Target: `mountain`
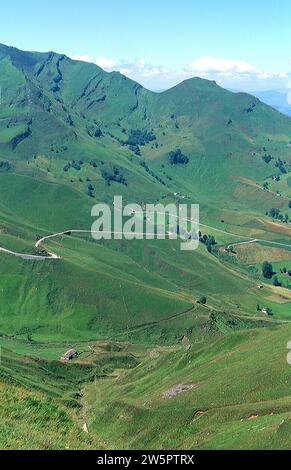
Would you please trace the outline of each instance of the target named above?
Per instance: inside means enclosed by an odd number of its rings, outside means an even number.
[[[216,197],[221,199],[221,184],[225,189],[225,196],[234,191],[237,177],[260,181],[276,172],[274,165],[278,158],[285,158],[288,171],[290,167],[289,137],[291,133],[291,121],[251,96],[243,93],[234,94],[221,88],[214,83],[197,78],[188,80],[173,88],[162,93],[153,93],[118,73],[107,73],[95,65],[71,60],[65,56],[53,53],[37,53],[23,52],[4,46],[0,46],[0,67],[2,96],[0,138],[0,151],[19,172],[29,174],[36,171],[34,160],[42,156],[42,162],[37,168],[42,177],[48,177],[66,182],[77,174],[70,162],[81,159],[85,164],[94,159],[98,160],[94,176],[98,190],[103,191],[107,184],[102,177],[100,167],[102,161],[107,172],[111,172],[113,163],[119,165],[125,180],[135,181],[126,188],[126,194],[138,195],[136,189],[145,188],[144,197],[179,188],[205,204],[209,198],[209,190],[217,190]],[[187,171],[169,164],[168,153],[178,147],[189,156]],[[145,166],[140,166],[143,159],[147,160],[155,176],[149,176]],[[86,192],[86,184],[74,181],[74,188]],[[266,164],[262,158],[265,154],[271,154],[273,158],[272,164]]]
[[[248,350],[248,371],[241,370],[240,381],[246,380],[244,417],[263,412],[268,426],[280,421],[288,403],[287,390],[282,386],[278,398],[270,388],[263,390],[268,378],[263,377],[255,394],[250,376],[259,374],[257,362],[252,359],[270,338],[282,345],[276,361],[286,363],[286,338],[289,330],[291,292],[288,271],[291,267],[290,229],[291,165],[291,119],[251,95],[227,91],[211,81],[193,78],[161,93],[152,92],[117,72],[107,73],[96,65],[72,60],[62,54],[27,52],[0,45],[0,78],[1,94],[0,117],[0,344],[5,352],[0,367],[0,383],[6,398],[1,404],[7,432],[0,433],[0,445],[6,448],[14,417],[11,397],[17,396],[18,407],[24,409],[13,445],[20,448],[28,447],[26,431],[33,423],[25,417],[35,402],[42,404],[50,420],[57,414],[57,430],[70,433],[72,447],[89,448],[96,446],[161,446],[164,438],[168,447],[198,446],[225,447],[224,431],[217,442],[198,437],[198,433],[207,433],[208,425],[216,433],[215,419],[219,415],[227,424],[235,410],[228,413],[228,404],[236,408],[237,402],[232,397],[233,390],[222,400],[213,401],[218,389],[199,388],[204,379],[212,387],[211,374],[223,382],[225,375],[223,361],[235,349],[234,361],[243,358],[243,351]],[[201,241],[196,251],[183,253],[177,240],[104,240],[96,243],[89,233],[76,233],[71,230],[89,230],[92,224],[91,209],[98,202],[112,203],[114,195],[122,195],[126,202],[200,203]],[[175,438],[166,427],[160,438],[144,429],[142,420],[158,419],[174,412],[180,430],[187,424],[188,437]],[[41,405],[33,413],[36,428],[33,433],[33,446],[43,448],[64,448],[64,441],[54,433],[47,439]],[[101,437],[99,431],[111,412],[120,410],[140,438],[136,440],[122,423],[118,430],[108,427]],[[200,397],[198,413],[212,410],[200,427],[188,425],[197,393]],[[184,382],[194,386],[166,403],[161,393]],[[270,261],[280,287],[262,276],[262,262]],[[78,349],[79,357],[63,368],[59,357],[70,348]],[[30,260],[16,255],[44,255],[57,254],[60,259]],[[92,427],[88,436],[80,440],[78,430],[88,418]],[[106,377],[104,402],[97,397],[100,377]],[[61,232],[67,233],[47,240],[38,249],[35,244],[41,237]],[[140,387],[143,403],[139,402],[131,389]],[[234,430],[239,433],[239,416],[236,412]],[[183,414],[179,404],[185,401],[188,410]],[[240,446],[249,445],[247,432]],[[197,373],[199,363],[208,373]],[[269,434],[264,432],[262,443],[268,442]],[[196,301],[206,296],[206,306]],[[272,380],[277,381],[276,372],[272,369]],[[232,439],[231,446],[236,447],[239,441]],[[106,389],[107,383],[112,385],[110,394]],[[271,407],[275,418],[268,418]],[[215,244],[207,244],[215,236]]]

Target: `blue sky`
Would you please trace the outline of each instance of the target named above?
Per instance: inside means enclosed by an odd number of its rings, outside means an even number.
[[[58,0],[14,0],[1,5],[1,17],[0,42],[18,47],[22,49],[43,51],[52,50],[85,60],[96,62],[108,70],[118,69],[152,89],[166,88],[188,77],[197,75],[207,78],[215,79],[224,86],[249,90],[287,87],[289,81],[291,50],[291,2],[287,0],[240,0],[235,1],[229,0],[134,0]]]

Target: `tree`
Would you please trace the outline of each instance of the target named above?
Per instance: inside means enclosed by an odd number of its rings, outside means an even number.
[[[266,312],[268,316],[272,316],[273,314],[272,309],[268,307],[266,308]]]
[[[216,243],[215,239],[213,235],[210,235],[209,234],[208,239],[209,244],[213,245],[217,244]]]
[[[289,208],[291,208],[291,200],[289,200],[288,205]]]
[[[26,335],[27,339],[28,342],[31,343],[33,342],[32,334],[31,331],[28,331]]]
[[[101,138],[99,137],[103,136],[103,134],[100,128],[97,128],[94,135],[96,136],[94,137]]]
[[[207,301],[207,300],[205,296],[201,296],[199,300],[199,303],[203,305],[205,305]]]
[[[207,251],[210,253],[212,253],[212,245],[213,244],[209,243],[209,239],[206,244]]]
[[[267,261],[264,261],[262,265],[262,273],[265,278],[270,279],[272,278],[273,273],[273,269],[272,264]]]

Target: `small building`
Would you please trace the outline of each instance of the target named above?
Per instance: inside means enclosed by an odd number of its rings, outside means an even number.
[[[268,315],[268,313],[269,313],[267,308],[263,308],[261,311],[263,312],[261,313]]]
[[[182,343],[185,349],[188,350],[191,348],[191,344],[189,338],[187,336],[183,336],[182,341]]]
[[[75,349],[71,349],[66,352],[66,353],[61,356],[60,360],[64,362],[67,362],[78,356],[78,354],[76,350]]]
[[[256,287],[259,289],[263,289],[264,286],[261,284],[260,284]]]

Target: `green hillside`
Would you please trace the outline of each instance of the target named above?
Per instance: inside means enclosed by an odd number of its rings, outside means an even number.
[[[190,351],[162,351],[158,349],[151,353],[141,366],[110,382],[101,382],[87,387],[83,400],[88,411],[88,425],[92,434],[101,436],[117,448],[192,449],[282,449],[290,447],[290,373],[286,358],[286,346],[290,336],[290,328],[285,326],[271,330],[260,329],[247,332],[234,333],[226,338],[203,345],[194,346]],[[177,394],[177,385],[192,386],[183,392]]]
[[[291,292],[290,288],[291,210],[291,119],[245,93],[232,93],[207,80],[192,78],[162,93],[151,92],[117,72],[107,73],[95,65],[77,61],[56,53],[24,52],[0,44],[0,339],[4,360],[0,368],[0,385],[4,395],[1,412],[5,418],[5,428],[0,437],[0,448],[66,448],[65,433],[69,433],[69,448],[119,447],[230,448],[267,447],[288,447],[288,367],[285,355],[289,331]],[[114,195],[122,195],[125,202],[146,203],[199,203],[201,236],[216,237],[212,248],[202,241],[195,252],[183,252],[176,240],[93,240],[90,233],[76,234],[69,230],[90,230],[92,224],[91,209],[98,201],[112,204]],[[162,399],[162,393],[180,383],[195,384],[188,392],[168,400]],[[67,367],[59,363],[60,356],[73,346],[84,354]],[[253,415],[266,431],[253,440],[246,418]],[[3,250],[29,255],[56,254],[61,258],[41,261],[24,259]],[[272,262],[273,272],[270,280],[262,276],[262,261]],[[46,241],[35,249],[36,240],[43,236],[66,231],[70,232]],[[44,424],[47,418],[57,427],[46,440]],[[12,423],[17,414],[20,425],[11,438]],[[81,429],[84,419],[89,422],[89,436],[84,435]],[[109,415],[116,416],[117,427],[107,426]],[[31,442],[25,434],[33,422],[35,426]],[[275,343],[277,348],[272,368],[268,366]],[[183,338],[191,348],[185,352]],[[174,418],[176,430],[168,424]],[[206,304],[196,302],[205,296]],[[273,285],[275,276],[281,285]],[[258,385],[252,380],[259,376]]]

